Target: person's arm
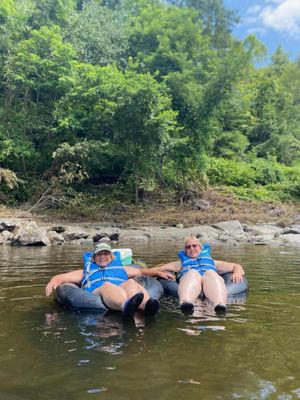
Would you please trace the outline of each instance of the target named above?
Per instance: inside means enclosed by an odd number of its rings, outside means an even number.
[[[137,276],[142,276],[161,277],[161,278],[174,280],[175,278],[173,274],[173,272],[178,272],[181,268],[179,260],[175,262],[171,262],[166,264],[164,264],[158,267],[154,267],[147,269],[142,269],[131,267],[128,266],[124,267],[129,277],[129,278]]]
[[[154,277],[158,277],[171,280],[175,280],[174,272],[179,272],[181,268],[181,264],[180,261],[174,261],[172,262],[161,265],[157,267],[153,267],[143,271],[143,274],[146,275]]]
[[[124,268],[128,276],[128,278],[133,278],[139,276],[141,276],[142,275],[141,270],[141,268],[137,268],[129,266],[124,266]]]
[[[244,270],[240,264],[232,263],[219,260],[215,260],[215,264],[217,269],[220,273],[232,272],[232,281],[236,283],[238,283],[242,281],[245,274]]]
[[[46,297],[47,296],[49,296],[52,292],[58,286],[63,283],[71,283],[80,284],[81,281],[83,276],[83,271],[81,268],[80,270],[76,270],[69,272],[53,276],[48,283],[45,288]]]
[[[156,267],[152,268],[146,269],[141,270],[141,274],[145,276],[156,277],[162,278],[164,279],[175,280],[174,272],[173,272],[169,270],[163,271],[165,270],[159,270],[160,267]]]

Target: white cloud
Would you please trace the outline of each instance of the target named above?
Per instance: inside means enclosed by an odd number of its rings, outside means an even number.
[[[284,32],[292,36],[300,36],[300,0],[268,0],[264,3],[268,5],[262,6],[253,6],[248,9],[249,17],[247,18],[247,22],[253,22],[253,17],[256,17],[256,24],[262,25],[266,28],[271,28],[277,31]]]
[[[300,4],[299,0],[283,0],[276,8],[267,7],[260,11],[260,17],[262,22],[266,27],[270,27],[276,30],[285,31],[292,35],[296,35],[300,34]]]

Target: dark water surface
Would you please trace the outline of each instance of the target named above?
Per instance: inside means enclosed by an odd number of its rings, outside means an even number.
[[[144,320],[140,315],[135,322],[124,322],[118,312],[105,315],[80,313],[60,309],[51,299],[44,296],[44,286],[52,275],[81,266],[81,253],[87,250],[84,246],[72,246],[41,248],[17,248],[6,246],[0,247],[0,310],[1,320],[0,343],[0,400],[55,399],[69,400],[104,399],[114,400],[195,399],[300,399],[300,249],[284,247],[247,246],[213,248],[213,258],[239,262],[244,265],[250,285],[250,291],[245,301],[230,304],[226,317],[216,317],[210,304],[198,303],[193,317],[185,317],[178,311],[176,299],[164,299],[162,309],[157,318]],[[124,247],[131,247],[137,258],[141,258],[151,266],[174,259],[177,245],[166,241],[152,244],[126,243]]]

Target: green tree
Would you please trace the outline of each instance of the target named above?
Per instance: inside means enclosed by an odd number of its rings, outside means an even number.
[[[299,145],[300,136],[299,123],[299,98],[297,89],[297,67],[286,59],[281,50],[279,50],[273,64],[263,70],[257,75],[256,86],[254,89],[253,101],[251,107],[251,112],[255,121],[248,131],[248,136],[251,147],[259,157],[275,156],[277,160],[287,165],[296,163],[300,160]],[[296,72],[292,79],[293,83],[291,85],[291,71]]]
[[[31,27],[35,29],[39,29],[43,26],[51,26],[56,24],[62,27],[67,25],[70,14],[76,9],[77,4],[77,0],[30,0],[32,6],[31,8],[32,12],[28,19],[28,22]]]
[[[72,73],[74,62],[74,51],[69,43],[64,45],[59,27],[54,26],[50,28],[46,27],[31,32],[31,37],[20,42],[15,52],[8,60],[6,68],[6,75],[7,79],[6,104],[2,114],[3,130],[9,139],[28,144],[27,149],[32,148],[32,155],[35,149],[41,153],[40,161],[45,164],[49,163],[49,155],[53,150],[53,127],[54,119],[53,114],[55,103],[65,92],[72,81]],[[38,169],[39,164],[35,158],[35,164]],[[24,157],[30,161],[30,157],[24,155]],[[20,169],[24,169],[24,160],[23,165]]]
[[[285,69],[290,62],[288,55],[283,49],[280,45],[276,50],[272,56],[272,67],[277,75],[280,75]]]
[[[208,37],[212,47],[214,48],[223,50],[229,47],[232,41],[231,30],[233,26],[239,22],[239,18],[237,16],[235,11],[225,8],[222,0],[170,0],[169,2],[178,6],[194,8],[197,12],[198,18],[201,20],[203,28],[203,34]]]
[[[117,62],[122,66],[126,65],[126,60],[124,56],[127,49],[127,36],[126,32],[127,16],[125,10],[121,9],[115,10],[102,5],[99,1],[92,0],[83,4],[82,10],[73,14],[66,32],[68,39],[73,45],[81,61],[104,66],[112,62]]]
[[[96,67],[82,65],[79,71],[78,80],[72,89],[60,102],[57,109],[58,125],[59,132],[68,131],[76,135],[79,139],[94,140],[99,141],[108,146],[113,146],[116,156],[123,155],[123,174],[133,177],[135,183],[136,199],[138,198],[138,190],[145,179],[155,179],[161,167],[161,160],[171,141],[170,136],[176,132],[175,125],[175,114],[170,108],[170,99],[164,92],[163,87],[148,74],[139,74],[133,71],[123,73],[114,66]]]
[[[196,64],[204,70],[210,66],[208,64],[210,53],[207,40],[203,37],[201,23],[196,21],[196,11],[189,9],[180,9],[176,7],[159,6],[159,7],[145,7],[138,16],[132,18],[129,30],[129,50],[128,55],[132,57],[139,71],[155,74],[160,79],[172,72],[182,72],[187,69],[190,70]]]
[[[215,142],[214,150],[216,154],[224,153],[225,141],[228,148],[226,153],[231,154],[239,148],[240,153],[247,147],[247,139],[245,135],[245,125],[250,118],[246,110],[247,103],[239,105],[239,109],[243,111],[243,115],[234,116],[231,108],[231,118],[224,119],[225,109],[230,109],[235,102],[242,101],[242,97],[236,87],[246,76],[251,64],[252,56],[252,50],[245,50],[242,43],[236,43],[228,52],[226,57],[221,57],[214,53],[210,60],[210,70],[207,75],[203,75],[195,68],[194,73],[185,71],[181,74],[170,74],[165,80],[172,94],[173,102],[173,108],[178,111],[179,124],[182,126],[181,137],[185,139],[185,145],[177,149],[178,168],[181,168],[182,179],[190,180],[189,174],[195,175],[196,170],[204,172],[205,164],[205,155],[210,154]],[[239,143],[233,143],[238,136]],[[231,137],[227,131],[232,130]],[[218,149],[222,145],[223,149]]]
[[[7,17],[14,14],[15,12],[14,0],[3,0],[0,5],[0,22],[3,23]]]
[[[21,97],[25,105],[29,100],[38,103],[41,101],[52,101],[60,97],[64,93],[65,89],[68,85],[72,68],[72,62],[74,59],[75,53],[71,45],[63,42],[62,36],[59,27],[55,25],[50,28],[44,27],[38,30],[31,31],[31,37],[20,42],[16,52],[9,60],[7,71],[9,89],[15,91],[15,96]]]

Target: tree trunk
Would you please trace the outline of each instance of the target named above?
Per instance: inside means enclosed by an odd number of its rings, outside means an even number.
[[[136,177],[135,182],[135,204],[138,204],[139,202],[139,179],[140,178]]]

